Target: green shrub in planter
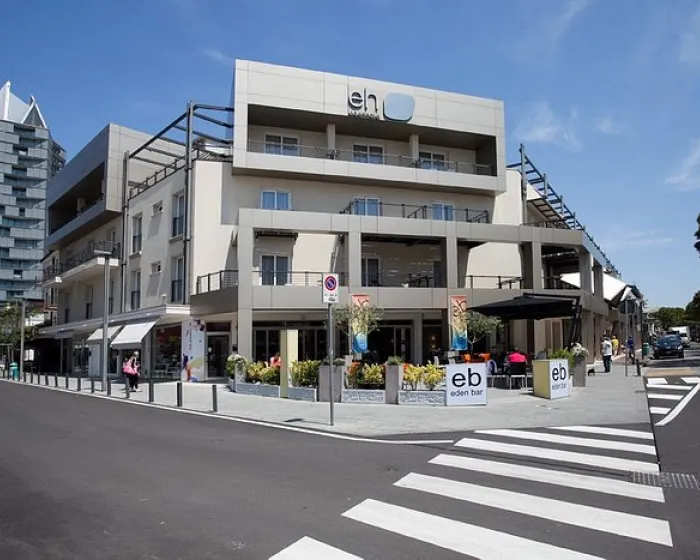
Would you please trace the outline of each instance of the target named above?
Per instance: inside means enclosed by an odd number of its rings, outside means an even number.
[[[428,390],[434,390],[438,384],[444,380],[444,370],[433,364],[430,364],[425,367],[423,381]]]
[[[262,371],[266,368],[265,364],[262,362],[249,362],[245,368],[245,381],[249,383],[254,383],[261,382]]]
[[[387,360],[387,365],[402,365],[404,362],[403,357],[399,356],[390,356]]]
[[[274,385],[280,385],[280,368],[269,366],[265,366],[261,372],[260,379],[263,384]]]
[[[337,366],[341,366],[345,365],[345,360],[342,358],[335,358],[333,361],[333,365]],[[321,363],[321,365],[327,366],[331,364],[330,363],[328,357],[325,357]]]
[[[373,388],[379,387],[384,384],[384,379],[382,367],[380,364],[365,364],[361,371],[361,382]]]
[[[236,373],[236,369],[238,365],[245,373],[247,367],[249,363],[247,359],[240,355],[235,355],[231,354],[227,359],[226,366],[226,372],[230,377],[234,377]]]
[[[318,385],[319,370],[321,365],[321,361],[311,360],[306,360],[304,361],[296,361],[292,363],[292,373],[291,371],[293,385],[297,387],[317,387]]]
[[[408,365],[404,370],[403,375],[403,379],[404,383],[408,386],[410,390],[416,390],[420,384],[423,379],[425,372],[425,368],[415,365]]]

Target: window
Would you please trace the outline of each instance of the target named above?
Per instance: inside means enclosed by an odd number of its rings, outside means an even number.
[[[265,137],[265,153],[271,154],[299,156],[299,142],[297,138],[280,135],[273,135],[267,134]]]
[[[162,262],[159,261],[151,263],[151,275],[159,274],[161,271],[161,263]]]
[[[266,191],[268,190],[262,192],[261,203],[261,209],[272,210],[291,210],[290,199],[290,195],[288,192],[272,191]]]
[[[382,146],[375,146],[355,144],[353,147],[353,161],[356,162],[380,164],[384,164],[384,152]]]
[[[366,287],[373,287],[380,286],[380,275],[379,258],[362,258],[361,271],[362,285]]]
[[[372,216],[380,216],[381,201],[377,198],[371,198],[364,197],[360,198],[354,198],[353,205],[353,214],[357,215]]]
[[[152,212],[153,216],[160,215],[163,211],[163,201],[160,201],[153,205]]]
[[[93,315],[93,286],[87,285],[85,291],[85,319],[91,319]]]
[[[142,248],[142,216],[135,216],[132,220],[132,254],[141,252]]]
[[[171,236],[175,237],[184,235],[185,225],[185,199],[184,194],[178,194],[173,197],[173,208],[172,229]]]
[[[117,242],[117,235],[116,228],[112,228],[107,231],[106,240],[111,246],[112,250],[114,248]]]
[[[141,270],[136,270],[131,272],[131,309],[136,309],[140,308],[141,279]]]
[[[114,289],[115,285],[114,280],[110,280],[109,288],[108,307],[108,313],[111,314],[113,313],[114,305]]]
[[[447,170],[447,164],[445,155],[436,153],[420,151],[419,154],[419,168],[426,169]]]
[[[284,285],[288,284],[290,274],[289,267],[289,258],[285,256],[265,255],[261,257],[261,279],[263,285]]]
[[[22,277],[22,270],[16,269],[13,272],[13,277],[16,279],[21,279]]]
[[[180,256],[172,259],[171,272],[172,276],[171,283],[171,302],[182,302],[184,299],[184,257]]]
[[[26,213],[26,209],[24,208],[19,208],[19,216],[21,217],[25,217]]]
[[[435,220],[450,221],[454,221],[454,205],[450,204],[438,203],[433,203],[432,208],[432,219]]]

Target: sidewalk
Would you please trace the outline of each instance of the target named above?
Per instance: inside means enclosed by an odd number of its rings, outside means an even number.
[[[335,404],[335,427],[328,426],[329,403],[314,403],[236,394],[229,391],[225,385],[217,385],[219,414],[249,419],[371,437],[399,434],[458,432],[478,429],[525,428],[585,424],[645,423],[650,421],[642,378],[631,374],[625,379],[623,365],[615,363],[610,374],[598,373],[587,378],[587,388],[573,387],[571,398],[551,401],[538,398],[519,390],[488,389],[488,405],[484,407],[459,407],[449,408],[441,406],[364,404]],[[212,412],[212,384],[184,383],[183,388],[183,409]],[[176,407],[176,383],[159,383],[154,386],[154,400],[156,404]],[[129,394],[133,401],[148,402],[148,384],[143,384],[141,392]],[[125,399],[123,384],[112,385],[112,399]],[[83,379],[82,392],[90,392],[90,384]],[[77,379],[70,379],[70,390],[77,390]],[[64,379],[59,378],[59,388],[64,388]],[[101,388],[98,380],[96,390]]]

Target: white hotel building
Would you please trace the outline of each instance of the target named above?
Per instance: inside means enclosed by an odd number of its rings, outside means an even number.
[[[581,297],[583,342],[593,350],[612,312],[603,295],[604,271],[615,271],[603,253],[525,155],[517,169],[506,168],[503,102],[366,79],[246,61],[236,61],[231,108],[194,105],[155,137],[110,124],[74,157],[48,187],[44,285],[56,302],[54,324],[42,332],[60,343],[61,372],[98,368],[104,295],[104,257],[95,256],[94,248],[111,250],[108,306],[112,349],[123,351],[141,349],[144,366],[154,375],[178,377],[188,324],[195,318],[205,324],[204,344],[193,350],[200,377],[222,376],[225,358],[235,344],[242,355],[264,360],[278,349],[281,328],[299,329],[299,357],[324,357],[326,336],[320,283],[323,272],[339,272],[343,302],[352,294],[364,294],[385,311],[381,328],[370,336],[370,347],[383,355],[403,355],[407,361],[422,362],[431,348],[447,349],[449,296],[465,294],[470,307],[508,299],[526,292]],[[563,345],[568,319],[511,322],[495,343],[509,343],[531,351]],[[560,275],[587,269],[581,289],[561,282]],[[336,352],[343,355],[348,343],[339,336]],[[521,181],[521,169],[530,183]]]

